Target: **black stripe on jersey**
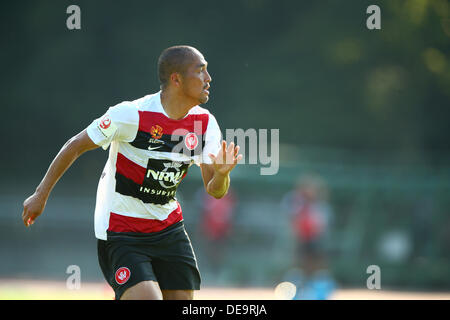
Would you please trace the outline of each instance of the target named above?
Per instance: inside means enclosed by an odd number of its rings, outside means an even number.
[[[182,162],[177,162],[150,158],[148,162],[146,174],[142,185],[137,183],[121,174],[116,171],[116,186],[115,191],[123,195],[130,196],[139,199],[145,203],[159,204],[162,205],[167,203],[170,201],[175,199],[177,187],[186,174],[190,165]]]
[[[197,135],[199,142],[196,147],[196,148],[192,150],[188,150],[184,143],[184,136],[176,135],[162,135],[159,140],[153,139],[150,133],[142,131],[138,131],[136,137],[130,144],[135,147],[141,149],[148,150],[152,150],[160,152],[170,152],[179,151],[176,153],[184,154],[191,157],[196,155],[200,155],[202,151],[205,146],[205,135]],[[177,150],[173,149],[177,146]]]
[[[130,196],[138,199],[145,203],[149,203],[163,205],[174,199],[176,194],[176,188],[173,188],[173,190],[166,189],[160,186],[153,188],[149,186],[142,186],[127,178],[119,173],[116,172],[116,187],[115,191],[121,194],[126,196]]]

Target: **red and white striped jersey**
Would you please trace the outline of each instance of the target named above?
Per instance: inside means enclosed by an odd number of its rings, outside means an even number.
[[[176,190],[192,164],[211,163],[208,153],[218,154],[222,137],[216,118],[207,110],[198,106],[193,107],[183,119],[175,120],[168,117],[161,104],[160,92],[132,101],[126,101],[112,107],[101,117],[93,121],[87,128],[87,133],[93,142],[105,149],[109,148],[109,156],[101,176],[98,186],[95,213],[95,234],[98,239],[107,240],[107,231],[114,232],[150,233],[159,231],[183,219],[181,207],[176,198]]]

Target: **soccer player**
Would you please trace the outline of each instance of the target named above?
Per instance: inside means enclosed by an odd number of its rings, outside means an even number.
[[[158,60],[158,73],[162,90],[133,101],[126,101],[109,108],[105,114],[91,123],[87,128],[67,141],[52,162],[47,172],[33,194],[25,200],[22,218],[25,226],[31,226],[43,211],[51,191],[63,174],[80,155],[101,146],[105,151],[109,146],[109,156],[99,181],[95,212],[95,234],[97,239],[99,264],[106,280],[114,289],[116,299],[193,299],[193,290],[199,290],[201,281],[196,259],[191,243],[183,224],[182,210],[176,198],[176,189],[192,164],[200,166],[205,189],[209,195],[219,199],[226,194],[230,183],[230,172],[242,158],[238,147],[221,140],[221,133],[215,117],[207,110],[198,105],[208,102],[211,78],[207,70],[207,61],[197,49],[189,46],[174,46],[164,50]]]

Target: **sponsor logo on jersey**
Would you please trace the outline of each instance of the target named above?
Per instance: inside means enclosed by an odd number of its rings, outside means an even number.
[[[107,114],[106,113],[103,117],[98,120],[98,127],[101,133],[107,138],[111,137],[115,132],[117,128],[115,124],[112,121],[109,115]]]
[[[185,143],[186,147],[190,150],[194,150],[197,147],[199,139],[198,138],[196,134],[197,133],[189,132],[185,137]]]
[[[178,167],[176,172],[172,171],[167,171],[167,167],[162,171],[157,171],[152,169],[148,169],[147,173],[146,178],[151,178],[156,181],[159,181],[160,185],[165,188],[170,188],[177,185],[181,180],[185,174],[185,170],[184,170],[179,171]]]
[[[141,186],[139,190],[141,192],[147,194],[159,196],[171,197],[175,196],[176,192],[176,190],[171,191],[167,191],[159,189],[155,189],[142,186]]]
[[[130,270],[126,267],[121,267],[116,271],[115,275],[115,279],[118,284],[121,285],[125,284],[129,279],[131,275],[131,274]]]
[[[99,125],[100,127],[101,128],[105,130],[108,129],[111,124],[111,120],[108,115],[105,115],[101,120]]]
[[[150,151],[158,149],[162,147],[162,145],[154,147],[150,147],[149,145],[148,150]]]
[[[181,181],[187,173],[187,166],[180,162],[168,162],[162,163],[163,168],[159,167],[157,170],[153,164],[149,162],[149,163],[145,177],[148,180],[141,186],[140,191],[146,193],[157,195],[161,195],[172,196],[172,190],[164,191],[162,190],[166,189],[170,189],[176,187]],[[165,189],[161,189],[153,183],[155,182]]]
[[[157,144],[164,144],[164,141],[160,140],[156,140],[156,139],[151,138],[147,141],[150,143]]]

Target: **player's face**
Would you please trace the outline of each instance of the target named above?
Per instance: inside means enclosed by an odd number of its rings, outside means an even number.
[[[207,63],[203,56],[199,53],[195,55],[195,56],[190,64],[187,69],[183,77],[183,91],[186,96],[195,100],[200,104],[206,103],[209,98],[209,92],[208,90],[210,86],[211,78],[207,70]]]

